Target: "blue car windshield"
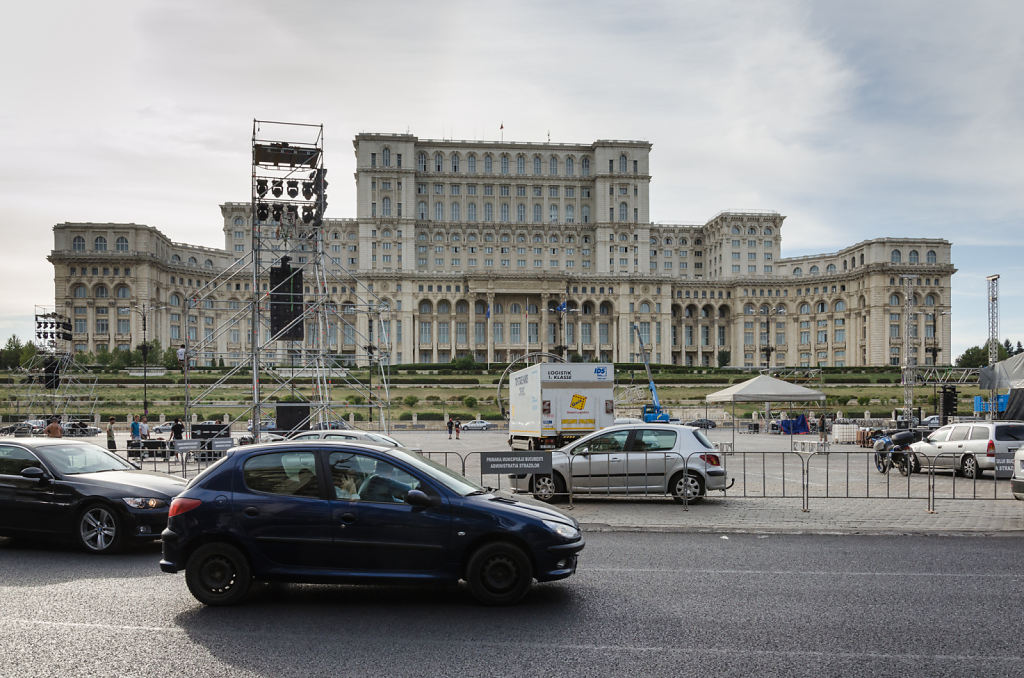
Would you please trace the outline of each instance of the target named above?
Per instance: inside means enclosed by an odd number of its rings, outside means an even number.
[[[388,451],[390,455],[406,462],[425,473],[438,482],[462,496],[485,489],[460,474],[420,454],[401,448],[396,448]]]
[[[53,444],[41,445],[35,448],[35,452],[44,459],[47,464],[62,475],[71,475],[116,470],[134,470],[135,467],[100,447],[89,443],[59,443]]]

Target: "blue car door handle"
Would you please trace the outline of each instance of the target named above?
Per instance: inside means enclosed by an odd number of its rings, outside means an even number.
[[[258,508],[251,506],[244,508],[244,514],[248,516],[257,516],[259,513]]]
[[[343,523],[348,524],[354,523],[356,520],[356,515],[352,513],[348,512],[341,515],[341,520],[342,518]]]

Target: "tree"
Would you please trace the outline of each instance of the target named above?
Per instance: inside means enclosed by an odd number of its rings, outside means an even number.
[[[23,345],[20,339],[16,335],[12,335],[8,340],[5,346],[0,352],[0,368],[7,369],[13,368],[19,366],[20,362]]]
[[[718,367],[724,367],[728,366],[731,360],[731,352],[728,350],[719,350],[717,357]]]
[[[1022,342],[1018,340],[1016,344],[1016,348],[1014,352],[1014,355],[1024,353],[1024,345],[1022,345]]]
[[[956,360],[956,366],[970,368],[987,366],[989,362],[988,349],[988,341],[985,345],[970,347]],[[1004,360],[1009,356],[1004,346],[999,344],[998,349],[998,360]]]
[[[1014,355],[1013,345],[1008,338],[1003,341],[1002,348],[1006,353],[1008,357]]]

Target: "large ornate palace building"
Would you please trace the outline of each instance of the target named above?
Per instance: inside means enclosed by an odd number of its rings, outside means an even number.
[[[337,352],[360,358],[362,338],[374,336],[369,315],[357,312],[368,290],[391,309],[382,317],[391,345],[391,363],[446,362],[466,354],[481,362],[503,362],[528,350],[555,350],[563,345],[589,359],[626,362],[640,359],[634,324],[657,362],[685,365],[716,365],[727,356],[730,365],[843,366],[901,364],[905,340],[918,364],[948,363],[950,347],[951,243],[940,239],[871,238],[832,253],[792,258],[780,257],[784,216],[773,212],[722,212],[703,225],[649,222],[649,142],[604,140],[582,144],[422,140],[407,134],[360,134],[355,138],[357,218],[325,220],[324,240],[328,266],[359,284],[331,284],[330,293],[342,315],[329,335]],[[126,349],[142,341],[141,312],[147,312],[149,337],[169,347],[200,336],[218,348],[204,357],[237,363],[248,351],[248,327],[228,319],[250,300],[251,273],[239,269],[221,289],[223,299],[188,309],[187,301],[199,287],[220,276],[249,251],[250,202],[222,204],[224,250],[173,242],[154,227],[132,224],[65,223],[54,226],[55,304],[73,320],[73,348],[85,352]],[[908,325],[904,316],[905,276],[912,276],[915,309]]]

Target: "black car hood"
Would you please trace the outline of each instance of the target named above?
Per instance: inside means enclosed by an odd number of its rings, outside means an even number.
[[[498,492],[481,495],[466,497],[468,499],[486,502],[488,509],[501,511],[519,517],[526,517],[538,520],[548,520],[578,527],[577,521],[555,509],[546,506],[523,502],[504,492]]]
[[[171,498],[185,490],[186,480],[176,476],[159,472],[140,470],[112,470],[99,472],[71,475],[66,478],[82,485],[98,487],[125,492],[124,496],[154,496]]]

